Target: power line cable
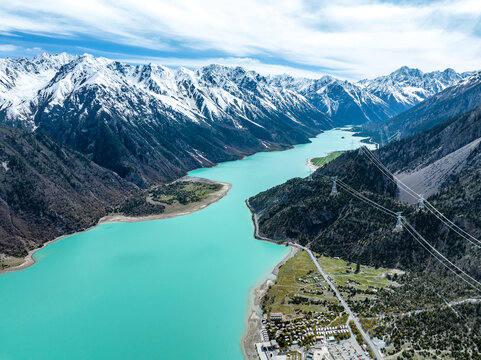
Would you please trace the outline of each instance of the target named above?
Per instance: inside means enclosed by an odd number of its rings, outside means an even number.
[[[433,246],[408,222],[403,217],[405,226],[404,227],[407,231],[417,242],[437,260],[449,270],[479,292],[481,292],[481,282],[479,282],[461,269],[442,254]],[[342,188],[352,195],[359,199],[391,216],[395,216],[397,215],[394,211],[390,210],[361,194],[346,184],[342,181],[338,179],[337,181]],[[462,274],[472,281],[469,281],[460,274]],[[452,269],[455,268],[459,273]],[[474,286],[472,282],[476,284]]]
[[[416,241],[418,238],[432,250],[428,250],[425,246],[425,249],[433,255],[432,251],[434,251],[436,254],[435,258],[439,259],[440,258],[463,274],[465,276],[475,283],[478,285],[473,287],[477,289],[476,290],[481,292],[481,282],[478,281],[465,272],[460,268],[452,262],[441,253],[433,246],[408,222],[404,219],[405,228],[413,237],[414,232]],[[461,278],[467,282],[461,275],[457,273],[449,267],[443,262],[441,261],[444,265],[456,274]]]
[[[428,200],[424,200],[424,203],[429,211],[449,228],[451,229],[463,238],[478,247],[481,247],[481,241],[464,230],[449,219],[431,204]],[[374,165],[390,180],[399,185],[410,195],[418,200],[421,196],[418,194],[403,182],[400,180],[395,178],[393,173],[383,165],[381,161],[368,149],[365,147],[361,147],[361,148]]]
[[[383,206],[368,198],[356,190],[352,188],[339,179],[337,181],[342,188],[343,186],[343,188],[362,200],[371,204],[376,207],[380,210],[390,215],[394,216],[398,215],[393,211]]]

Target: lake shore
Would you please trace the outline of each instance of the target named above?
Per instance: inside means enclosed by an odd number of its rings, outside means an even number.
[[[251,288],[249,295],[247,313],[245,323],[245,332],[241,340],[241,345],[245,360],[253,360],[258,358],[255,343],[262,342],[261,333],[261,329],[262,325],[261,321],[262,313],[261,302],[268,290],[274,283],[279,271],[280,267],[284,264],[297,253],[298,248],[290,246],[290,253],[278,263],[267,277],[267,279],[262,278],[260,283]],[[247,206],[251,210],[252,216],[252,220],[254,227],[254,237],[258,240],[271,242],[282,245],[271,239],[259,235],[258,217],[251,206],[248,199],[245,201]]]
[[[260,284],[253,287],[250,292],[248,302],[248,309],[246,319],[245,332],[241,340],[242,351],[246,360],[253,360],[258,359],[257,352],[255,344],[262,341],[261,332],[262,322],[261,324],[262,312],[261,303],[263,298],[271,286],[274,284],[279,272],[280,267],[284,264],[296,254],[299,249],[290,245],[290,250],[289,254],[279,262],[265,280],[262,280]]]
[[[321,167],[321,166],[314,165],[311,160],[314,158],[308,158],[306,161],[306,165],[309,169],[309,170],[313,172],[317,170],[317,169]]]
[[[228,193],[232,186],[231,184],[197,177],[192,177],[186,176],[175,181],[193,181],[211,183],[222,185],[220,190],[208,194],[207,198],[201,201],[183,206],[183,205],[166,207],[166,209],[163,213],[144,216],[133,217],[122,215],[109,215],[100,219],[97,225],[105,223],[126,222],[138,222],[172,218],[174,217],[187,215],[201,210],[223,198]]]
[[[74,233],[62,235],[43,244],[42,246],[29,251],[23,262],[19,265],[10,267],[0,270],[0,275],[6,273],[18,271],[25,269],[35,264],[35,260],[33,256],[36,252],[49,245],[66,237],[82,233],[90,230],[101,224],[123,222],[138,222],[165,219],[187,215],[201,210],[218,201],[227,195],[232,186],[231,184],[202,178],[186,176],[175,181],[197,181],[213,183],[222,185],[221,189],[208,195],[207,198],[199,202],[172,209],[163,213],[145,216],[133,217],[121,215],[108,215],[98,220],[97,224],[88,228]]]

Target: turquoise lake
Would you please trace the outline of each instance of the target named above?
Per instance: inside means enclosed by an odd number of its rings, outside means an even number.
[[[27,359],[204,359],[212,360],[243,359],[240,341],[244,331],[250,289],[268,276],[275,265],[290,252],[288,248],[254,239],[250,212],[244,202],[247,198],[293,177],[309,175],[306,158],[325,155],[330,151],[357,148],[360,140],[347,131],[331,130],[319,135],[311,143],[297,146],[292,150],[257,154],[238,161],[223,163],[214,168],[194,170],[188,174],[231,183],[233,188],[223,199],[199,212],[170,219],[131,223],[102,224],[86,232],[68,237],[47,246],[35,254],[36,264],[24,270],[0,275],[0,359],[22,360]]]

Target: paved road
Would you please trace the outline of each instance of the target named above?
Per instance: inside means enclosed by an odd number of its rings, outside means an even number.
[[[276,242],[266,237],[259,235],[258,216],[255,212],[252,212],[252,218],[254,225],[254,237],[257,239],[272,242]],[[252,209],[248,199],[246,199],[246,204],[250,210],[251,209]]]
[[[316,258],[309,249],[297,244],[290,244],[307,252],[319,272],[323,277],[330,287],[334,292],[336,296],[339,300],[347,313],[349,314],[349,318],[353,321],[359,330],[365,342],[371,349],[374,355],[377,360],[381,360],[383,359],[382,355],[378,349],[373,343],[371,339],[367,333],[363,329],[357,317],[351,310],[349,306],[342,296],[333,282],[329,278],[323,270],[319,264]]]

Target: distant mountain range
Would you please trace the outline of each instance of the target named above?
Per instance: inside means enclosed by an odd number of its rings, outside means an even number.
[[[114,171],[122,177],[143,188],[160,181],[177,178],[189,170],[239,158],[258,151],[280,149],[304,142],[322,130],[341,125],[382,121],[418,103],[467,77],[468,73],[459,74],[450,69],[440,72],[423,73],[416,69],[402,68],[387,76],[355,83],[340,80],[327,76],[317,80],[297,79],[287,76],[266,77],[245,69],[212,65],[193,71],[183,68],[176,70],[153,64],[135,66],[89,55],[73,56],[62,53],[58,55],[43,54],[31,59],[0,59],[0,124],[41,132],[79,151],[98,164]]]
[[[153,184],[178,178],[189,170],[243,157],[256,152],[283,149],[306,141],[323,130],[342,125],[362,124],[364,133],[374,137],[394,139],[417,133],[447,119],[473,109],[481,103],[481,73],[457,73],[451,70],[426,73],[405,67],[385,76],[353,83],[326,76],[320,79],[297,79],[287,76],[266,77],[245,69],[212,65],[193,71],[183,68],[175,70],[154,64],[136,66],[89,55],[76,56],[43,54],[31,59],[0,59],[0,190],[0,255],[24,256],[27,251],[56,236],[86,228],[130,197],[134,197]],[[447,183],[452,176],[468,175],[479,133],[472,119],[480,118],[474,110],[456,119],[445,129],[438,126],[422,137],[415,137],[409,142],[397,141],[380,153],[393,171],[401,171],[414,186],[425,186],[416,182],[416,171],[429,171],[439,183]],[[305,223],[296,224],[297,215],[289,213],[299,199],[290,199],[292,206],[283,212],[290,227],[292,238],[304,232]],[[260,225],[271,223],[282,238],[286,228],[263,218]],[[457,166],[435,172],[443,158]],[[372,180],[370,192],[384,184]],[[324,222],[337,214],[337,209],[320,221]],[[427,194],[439,191],[439,184],[435,184]],[[393,197],[393,188],[380,191]],[[363,254],[365,259],[376,255],[376,251]],[[289,200],[290,192],[283,188],[285,198]],[[302,215],[306,222],[316,218]],[[466,182],[472,183],[472,177],[465,176]],[[270,209],[272,215],[281,208]]]
[[[317,108],[332,119],[336,124],[349,125],[368,123],[378,123],[404,111],[452,85],[473,74],[472,72],[458,73],[451,69],[424,73],[417,69],[403,67],[388,75],[381,76],[371,80],[363,80],[356,82],[343,81],[329,76],[325,76],[319,79],[296,79],[289,76],[280,76],[272,77],[271,81],[277,86],[295,91],[303,95]]]
[[[481,71],[474,73],[453,85],[436,94],[415,106],[400,114],[377,124],[364,124],[362,127],[362,132],[367,135],[373,137],[375,141],[380,143],[385,144],[397,139],[409,137],[418,133],[455,116],[462,114],[473,109],[477,106],[481,104]]]
[[[134,66],[88,55],[78,56],[44,54],[33,59],[4,59],[0,61],[0,124],[43,132],[85,154],[98,164],[114,171],[124,178],[142,187],[164,180],[177,178],[188,170],[242,157],[265,149],[282,149],[297,143],[305,142],[320,131],[332,127],[331,121],[299,94],[293,91],[272,86],[265,78],[254,72],[214,65],[202,68],[195,72],[182,68],[175,71],[159,65],[144,65]]]

